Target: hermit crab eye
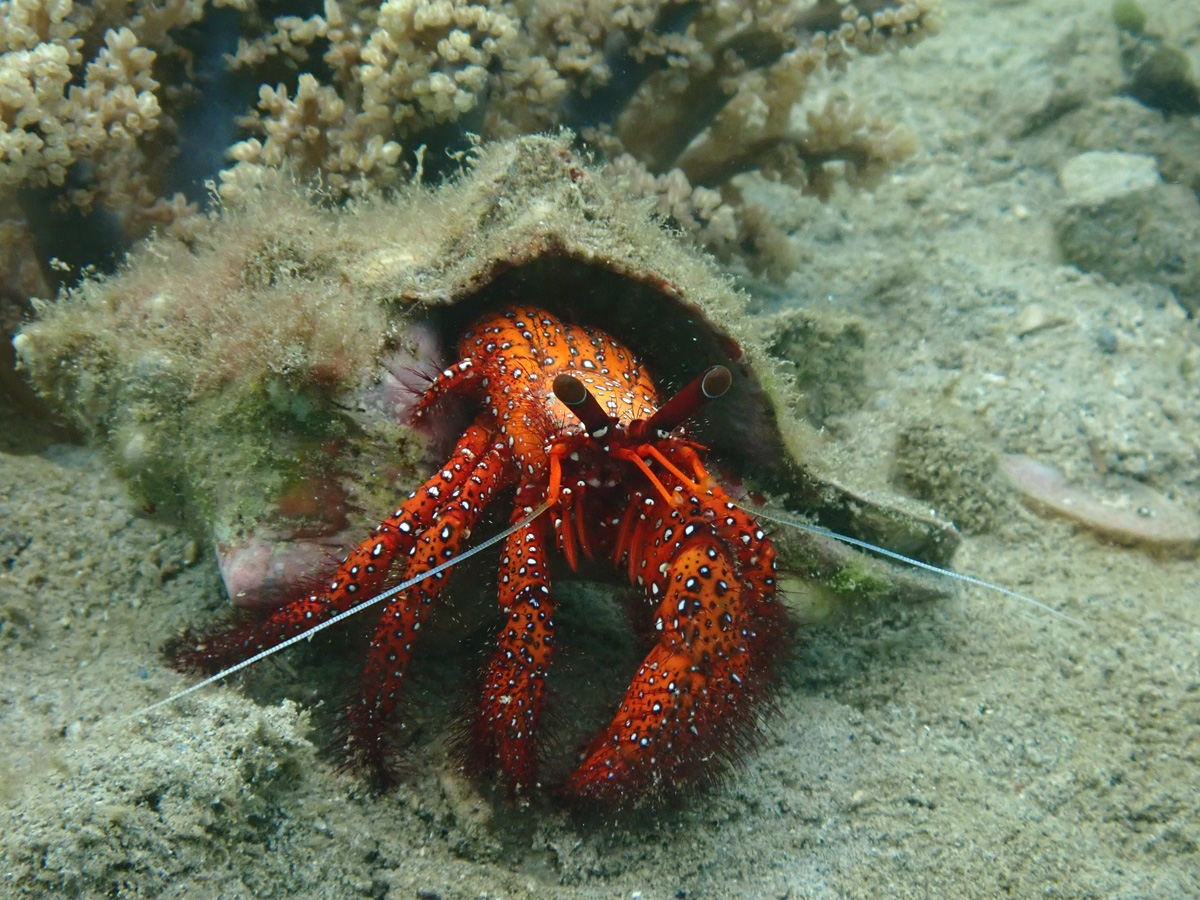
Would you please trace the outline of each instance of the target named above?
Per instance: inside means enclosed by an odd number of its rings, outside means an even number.
[[[653,414],[645,423],[645,432],[656,433],[663,438],[685,421],[695,416],[708,402],[721,396],[729,390],[732,382],[731,370],[722,365],[714,365],[705,370],[702,374],[677,393]]]
[[[581,380],[569,374],[563,373],[555,377],[553,384],[553,393],[583,424],[590,437],[598,439],[605,436],[613,424],[613,419],[602,408],[599,403]]]

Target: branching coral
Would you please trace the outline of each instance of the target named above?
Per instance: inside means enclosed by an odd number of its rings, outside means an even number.
[[[319,41],[328,46],[320,61],[332,74],[333,85],[320,85],[311,73],[302,74],[290,99],[284,86],[261,88],[258,112],[249,125],[265,134],[265,142],[253,138],[235,145],[231,153],[239,164],[221,175],[225,195],[242,191],[247,181],[261,180],[265,168],[277,168],[286,160],[304,173],[319,173],[334,190],[355,192],[399,182],[408,172],[395,166],[404,145],[415,150],[414,138],[439,125],[460,121],[499,89],[529,105],[544,105],[550,97],[563,94],[563,86],[521,46],[519,22],[504,5],[489,6],[454,0],[386,0],[377,8],[357,8],[349,19],[334,0],[326,0],[324,14],[305,19],[290,16],[276,19],[274,32],[255,42],[241,42],[232,63],[250,67],[278,54],[302,62],[307,49]],[[554,124],[544,117],[525,115],[524,132]]]
[[[204,7],[202,0],[177,0],[158,8],[147,1],[130,10],[123,4],[74,5],[70,0],[0,0],[0,232],[5,252],[4,278],[0,288],[0,312],[7,321],[18,317],[30,295],[49,292],[48,272],[37,254],[38,237],[24,207],[35,206],[33,218],[46,219],[45,205],[76,208],[86,214],[96,206],[116,214],[125,233],[136,237],[154,226],[171,226],[195,211],[181,194],[169,199],[163,196],[162,178],[172,137],[172,123],[164,110],[164,92],[155,66],[173,47],[167,35],[168,28],[196,20]],[[6,373],[0,373],[0,389],[7,394],[17,389]],[[0,328],[8,334],[12,326],[6,321]]]
[[[181,195],[166,200],[164,184],[184,103],[210,101],[197,74],[194,43],[232,41],[228,25],[213,26],[184,50],[182,35],[219,4],[236,8],[244,34],[225,60],[231,68],[263,80],[254,110],[239,120],[250,134],[229,148],[230,167],[219,174],[221,192],[231,197],[285,169],[319,179],[336,197],[406,182],[417,159],[440,163],[444,151],[466,147],[468,133],[497,139],[569,125],[612,160],[644,191],[659,196],[661,213],[711,248],[728,253],[747,247],[761,217],[746,207],[730,179],[754,171],[826,194],[836,171],[855,183],[868,182],[909,148],[904,138],[838,94],[808,110],[817,71],[842,66],[850,55],[909,45],[937,25],[939,0],[466,0],[326,0],[319,15],[274,17],[255,0],[144,0],[77,5],[70,0],[0,0],[0,219],[19,220],[18,190],[38,186],[86,212],[98,204],[119,214],[128,238],[186,219],[192,209]]]
[[[444,145],[447,123],[491,139],[569,124],[600,148],[645,192],[659,196],[659,211],[718,253],[747,248],[763,217],[746,208],[730,179],[753,170],[826,196],[837,171],[854,184],[868,184],[911,148],[911,138],[837,93],[812,110],[802,106],[817,71],[843,66],[851,55],[909,46],[938,25],[938,0],[837,0],[694,3],[665,0],[513,0],[387,0],[378,8],[326,0],[324,16],[278,18],[272,33],[239,46],[235,64],[254,67],[275,56],[311,67],[316,46],[326,47],[319,61],[332,82],[321,88],[311,75],[302,75],[290,100],[283,86],[263,90],[253,126],[263,134],[234,147],[238,165],[222,174],[224,194],[234,195],[286,159],[322,176],[334,189],[358,191],[406,177],[393,163],[423,144]]]
[[[616,120],[614,149],[625,151],[618,163],[627,170],[652,177],[661,208],[720,255],[766,242],[778,250],[780,242],[760,229],[760,212],[746,207],[729,179],[752,170],[797,185],[825,197],[839,170],[852,185],[868,185],[897,160],[911,153],[913,138],[884,120],[869,116],[860,106],[837,92],[814,109],[803,106],[812,78],[822,68],[841,68],[854,52],[872,53],[910,45],[938,26],[939,5],[931,0],[897,4],[871,0],[857,4],[836,0],[820,0],[811,4],[757,4],[738,18],[716,3],[697,33],[706,34],[703,53],[686,66],[671,65],[648,77]],[[691,216],[678,216],[679,199],[692,189]],[[760,254],[760,265],[780,267],[777,253]],[[710,188],[719,188],[723,202],[714,206]],[[790,266],[785,264],[776,274],[785,275]]]
[[[61,197],[85,211],[98,203],[125,216],[126,227],[138,234],[147,222],[161,222],[165,211],[178,207],[160,199],[160,177],[170,137],[169,121],[163,116],[163,88],[154,70],[159,53],[173,49],[166,30],[199,19],[204,2],[178,2],[159,8],[150,6],[113,27],[95,29],[104,16],[103,8],[80,7],[67,0],[0,0],[0,216],[18,218],[16,191],[27,187],[62,188]],[[148,46],[139,31],[153,37],[159,49]]]

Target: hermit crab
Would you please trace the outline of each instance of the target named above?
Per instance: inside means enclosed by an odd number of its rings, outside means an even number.
[[[675,433],[684,420],[729,386],[729,369],[716,366],[662,404],[647,371],[623,346],[600,330],[565,324],[545,310],[514,306],[485,316],[462,336],[459,361],[441,373],[421,397],[414,416],[425,417],[448,392],[474,397],[480,413],[459,438],[449,459],[341,563],[327,587],[282,607],[267,619],[184,640],[176,658],[186,666],[218,671],[349,609],[385,587],[398,562],[405,583],[457,557],[484,509],[499,494],[513,488],[515,530],[507,537],[500,560],[499,603],[505,619],[483,676],[482,695],[472,728],[474,756],[498,768],[514,794],[536,785],[536,741],[554,645],[555,594],[551,590],[547,555],[553,545],[575,569],[580,557],[605,559],[625,572],[647,600],[655,641],[609,725],[594,741],[565,787],[572,796],[611,801],[681,783],[710,756],[727,756],[743,724],[753,720],[770,680],[773,656],[783,636],[784,613],[775,599],[774,551],[761,526],[733,503],[702,465],[699,445]],[[349,752],[386,772],[388,719],[395,706],[415,640],[445,575],[440,574],[392,597],[379,616],[368,654],[361,697],[350,706]]]
[[[957,544],[953,527],[917,507],[848,489],[822,465],[815,432],[794,413],[797,385],[768,350],[747,301],[709,259],[680,243],[610,171],[587,164],[564,133],[481,147],[462,176],[445,185],[329,210],[283,177],[218,216],[189,246],[159,238],[110,278],[84,281],[21,333],[15,347],[37,384],[98,438],[147,510],[197,523],[215,544],[230,593],[273,613],[179,639],[173,656],[182,666],[211,670],[252,656],[396,583],[452,559],[473,540],[483,510],[507,504],[511,526],[498,562],[502,623],[470,727],[473,759],[520,793],[537,787],[538,726],[554,643],[550,556],[616,569],[633,585],[651,647],[607,725],[586,749],[563,787],[569,795],[605,802],[652,799],[709,778],[736,756],[765,707],[788,618],[776,589],[776,550],[785,568],[829,589],[920,595],[930,588],[817,538],[773,540],[744,504],[753,491],[765,493],[835,529],[942,565]],[[447,576],[441,572],[395,595],[376,615],[361,688],[347,713],[349,755],[377,771],[390,772],[390,718],[424,617]],[[316,574],[318,588],[295,587],[296,561],[339,543],[352,550]],[[395,510],[371,531],[365,522],[383,510]],[[275,563],[251,566],[266,546]],[[397,507],[396,489],[412,491]]]

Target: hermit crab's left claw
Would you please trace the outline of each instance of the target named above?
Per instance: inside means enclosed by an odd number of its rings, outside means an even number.
[[[658,639],[634,677],[611,724],[586,749],[583,761],[563,788],[569,796],[620,805],[638,797],[654,797],[712,777],[720,771],[720,761],[730,762],[755,728],[772,681],[782,633],[786,631],[786,612],[774,599],[773,552],[760,541],[747,553],[757,526],[739,510],[695,497],[683,513],[656,496],[645,517],[664,523],[653,541],[630,536],[629,554],[640,560],[637,572],[659,572],[643,584],[657,605],[651,625]]]

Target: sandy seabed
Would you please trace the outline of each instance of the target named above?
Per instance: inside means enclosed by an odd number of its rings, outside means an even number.
[[[452,650],[413,672],[408,771],[398,789],[376,797],[312,745],[347,669],[308,652],[294,673],[275,665],[240,688],[214,688],[129,725],[119,718],[188,683],[162,665],[161,643],[225,604],[214,561],[189,535],[135,517],[94,452],[61,447],[0,462],[0,897],[745,898],[971,897],[1168,898],[1200,896],[1200,639],[1196,561],[1110,545],[1069,523],[1036,516],[1002,491],[954,561],[956,568],[1033,595],[1081,625],[972,588],[935,603],[882,609],[803,632],[788,660],[765,740],[724,783],[668,812],[616,821],[578,819],[548,801],[515,808],[459,776],[443,737],[470,679]],[[1093,146],[1080,138],[1129,107],[1103,103],[1121,81],[1108,0],[948,1],[944,32],[911,51],[854,65],[848,86],[916,131],[922,149],[871,194],[840,193],[827,205],[774,190],[777,217],[792,221],[803,264],[782,292],[761,302],[766,315],[791,301],[867,323],[866,403],[828,416],[826,436],[852,483],[887,483],[898,436],[918,423],[968,417],[996,452],[1026,454],[1056,465],[1085,489],[1113,493],[1124,475],[1142,478],[1193,510],[1200,508],[1200,333],[1167,289],[1147,281],[1118,286],[1060,263],[1052,230],[1063,199],[1056,171],[1070,157]],[[1200,45],[1200,16],[1188,2],[1145,4],[1155,24]]]

